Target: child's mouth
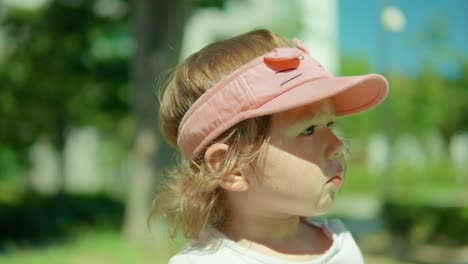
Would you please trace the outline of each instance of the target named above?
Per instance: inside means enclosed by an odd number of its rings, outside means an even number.
[[[341,186],[342,180],[342,178],[338,176],[335,176],[331,178],[327,181],[328,184],[329,182],[332,186],[337,187]]]

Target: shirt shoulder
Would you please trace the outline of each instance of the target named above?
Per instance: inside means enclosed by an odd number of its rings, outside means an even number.
[[[233,252],[231,252],[220,240],[216,240],[211,243],[207,245],[201,245],[195,242],[190,243],[181,251],[176,255],[170,259],[169,264],[217,264],[221,263],[230,264],[235,264],[239,263],[239,260]]]
[[[255,252],[238,245],[234,242],[224,238],[217,236],[213,243],[204,246],[193,242],[189,244],[180,252],[170,260],[169,264],[209,264],[220,263],[227,264],[250,263],[260,264],[261,263],[290,264],[297,263],[277,259]],[[363,264],[363,259],[362,254],[353,237],[342,222],[337,219],[326,219],[319,223],[309,222],[324,230],[333,241],[332,247],[321,258],[304,263],[311,264],[323,263],[332,264],[344,263],[351,264]]]
[[[334,239],[338,249],[337,253],[334,258],[334,263],[340,263],[359,264],[363,264],[364,262],[363,256],[361,251],[350,231],[346,227],[341,220],[337,219],[332,219],[324,222],[324,229],[327,230]]]
[[[183,255],[178,254],[178,255],[173,256],[169,261],[168,264],[185,264],[192,263],[188,257],[189,256]]]

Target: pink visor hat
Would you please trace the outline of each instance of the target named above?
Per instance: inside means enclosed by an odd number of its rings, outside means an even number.
[[[310,56],[308,52],[298,40],[294,38],[297,48],[278,48],[267,54],[257,58],[244,65],[205,92],[191,107],[184,116],[179,127],[177,144],[182,154],[187,161],[191,161],[208,146],[211,142],[228,129],[241,121],[251,118],[277,113],[310,104],[325,99],[329,97],[334,105],[337,116],[349,115],[367,110],[379,104],[385,97],[388,91],[388,83],[383,76],[376,74],[370,74],[359,76],[336,77],[327,72],[321,64]]]

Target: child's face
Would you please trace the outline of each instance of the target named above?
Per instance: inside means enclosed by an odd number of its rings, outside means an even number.
[[[330,129],[335,119],[334,108],[330,101],[326,100],[303,107],[272,115],[270,144],[265,151],[253,165],[254,171],[260,178],[251,177],[250,187],[251,193],[262,208],[274,212],[306,216],[313,216],[323,214],[329,210],[344,177],[345,165],[343,153],[344,148],[342,142]]]

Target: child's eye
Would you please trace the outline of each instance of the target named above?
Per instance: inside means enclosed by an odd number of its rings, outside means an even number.
[[[309,127],[303,131],[302,131],[300,135],[303,136],[308,136],[313,135],[317,126],[315,125],[313,125]],[[330,121],[332,122],[327,123],[327,127],[330,128],[334,128],[334,127],[336,123],[334,121]]]
[[[309,127],[303,131],[302,131],[300,135],[302,136],[306,136],[313,135],[315,131],[316,126],[317,127],[316,125],[313,125]]]

